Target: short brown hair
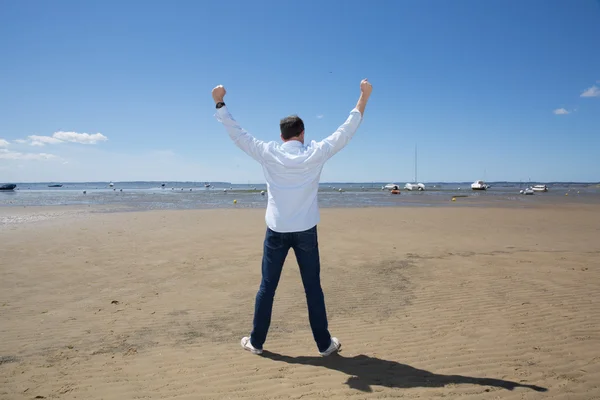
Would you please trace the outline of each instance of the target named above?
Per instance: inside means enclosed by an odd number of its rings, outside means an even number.
[[[292,115],[287,117],[280,120],[280,127],[281,135],[284,140],[288,140],[295,137],[299,136],[304,130],[304,124],[301,118],[296,115]]]

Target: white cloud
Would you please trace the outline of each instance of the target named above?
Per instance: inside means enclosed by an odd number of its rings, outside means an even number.
[[[53,137],[45,136],[32,135],[27,137],[30,141],[31,146],[43,146],[47,144],[57,144],[62,142],[62,141]]]
[[[27,140],[19,139],[14,141],[18,143],[28,143],[33,146],[44,146],[47,144],[57,144],[71,142],[69,143],[90,144],[97,144],[98,142],[107,141],[108,139],[106,136],[100,133],[90,134],[84,133],[57,131],[51,136],[44,136],[34,135],[28,136]]]
[[[9,144],[9,142],[4,139],[0,138],[0,147],[7,147]]]
[[[58,157],[52,154],[44,153],[22,153],[18,152],[10,151],[6,149],[0,149],[0,159],[11,160],[46,160],[57,159]]]
[[[324,118],[324,115],[320,114],[316,116],[317,119],[321,119]]]
[[[570,113],[569,111],[564,108],[560,108],[553,110],[553,113],[557,115],[566,115]]]
[[[68,132],[58,131],[53,134],[53,138],[63,141],[67,142],[71,142],[85,144],[95,144],[99,142],[106,141],[109,139],[107,137],[100,133],[93,134],[72,132]]]
[[[581,97],[600,97],[600,88],[597,86],[594,85],[584,91],[581,95]]]

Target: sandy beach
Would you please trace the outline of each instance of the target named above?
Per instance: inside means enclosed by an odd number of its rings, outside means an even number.
[[[600,399],[600,205],[550,206],[528,208],[450,207],[323,209],[319,231],[323,282],[331,331],[344,344],[340,356],[320,358],[310,332],[302,285],[294,256],[288,257],[275,302],[273,321],[263,357],[242,351],[238,341],[251,329],[254,298],[260,279],[260,264],[265,227],[262,209],[240,209],[98,213],[73,212],[38,222],[15,224],[0,229],[0,399],[348,399],[416,398],[527,399]],[[25,211],[7,208],[0,210],[4,217],[25,218],[28,211],[52,215],[54,209]]]

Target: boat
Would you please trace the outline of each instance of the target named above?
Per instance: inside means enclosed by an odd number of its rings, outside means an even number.
[[[425,185],[422,183],[410,184],[412,183],[407,183],[406,185],[405,183],[404,189],[411,191],[413,190],[424,191],[425,189]]]
[[[483,180],[478,180],[471,184],[472,191],[473,190],[486,190],[489,186],[482,181]]]
[[[400,194],[400,189],[398,185],[394,185],[390,187],[390,193],[395,195]]]
[[[414,183],[406,183],[404,187],[404,189],[411,191],[415,190],[420,191],[424,191],[426,186],[422,183],[416,183],[418,182],[417,177],[417,148],[415,145],[415,167],[414,165],[415,176]]]
[[[113,181],[112,183],[111,181],[109,184],[109,187],[113,187],[114,185]]]
[[[534,193],[534,191],[532,187],[529,187],[523,190],[520,190],[520,193],[526,195],[533,195]]]
[[[209,183],[205,183],[204,187],[205,185],[205,188],[210,188],[211,186],[211,184]]]
[[[58,188],[64,186],[61,184],[50,184],[52,185],[48,185],[48,187],[53,188]]]
[[[533,191],[540,192],[546,192],[548,191],[548,187],[545,185],[536,185],[531,188]]]
[[[13,191],[16,187],[18,185],[14,184],[5,184],[0,186],[0,191]]]
[[[394,188],[398,189],[398,185],[393,183],[390,183],[386,185],[383,188],[383,189],[388,190],[394,190]]]

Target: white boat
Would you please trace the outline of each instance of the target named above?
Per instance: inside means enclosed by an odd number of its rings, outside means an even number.
[[[487,190],[488,186],[488,185],[483,182],[485,181],[479,180],[471,184],[472,191],[473,190]]]
[[[534,189],[531,187],[529,187],[525,189],[520,191],[521,194],[528,195],[533,195],[534,193]]]
[[[410,184],[412,183],[407,183],[406,185],[405,183],[404,189],[411,191],[413,190],[424,191],[425,189],[425,185],[422,183],[418,183]]]
[[[424,191],[426,186],[422,183],[417,183],[418,182],[417,177],[417,148],[415,145],[415,167],[414,169],[415,173],[415,177],[414,181],[415,183],[406,183],[404,187],[404,189],[411,191],[415,190],[420,191]]]
[[[548,190],[547,186],[545,185],[536,185],[531,188],[533,191],[540,192],[547,192]]]
[[[109,184],[109,187],[113,187],[114,185],[113,181],[112,183],[111,181]]]
[[[392,190],[397,189],[400,187],[397,184],[393,183],[389,183],[382,188],[386,190]]]

